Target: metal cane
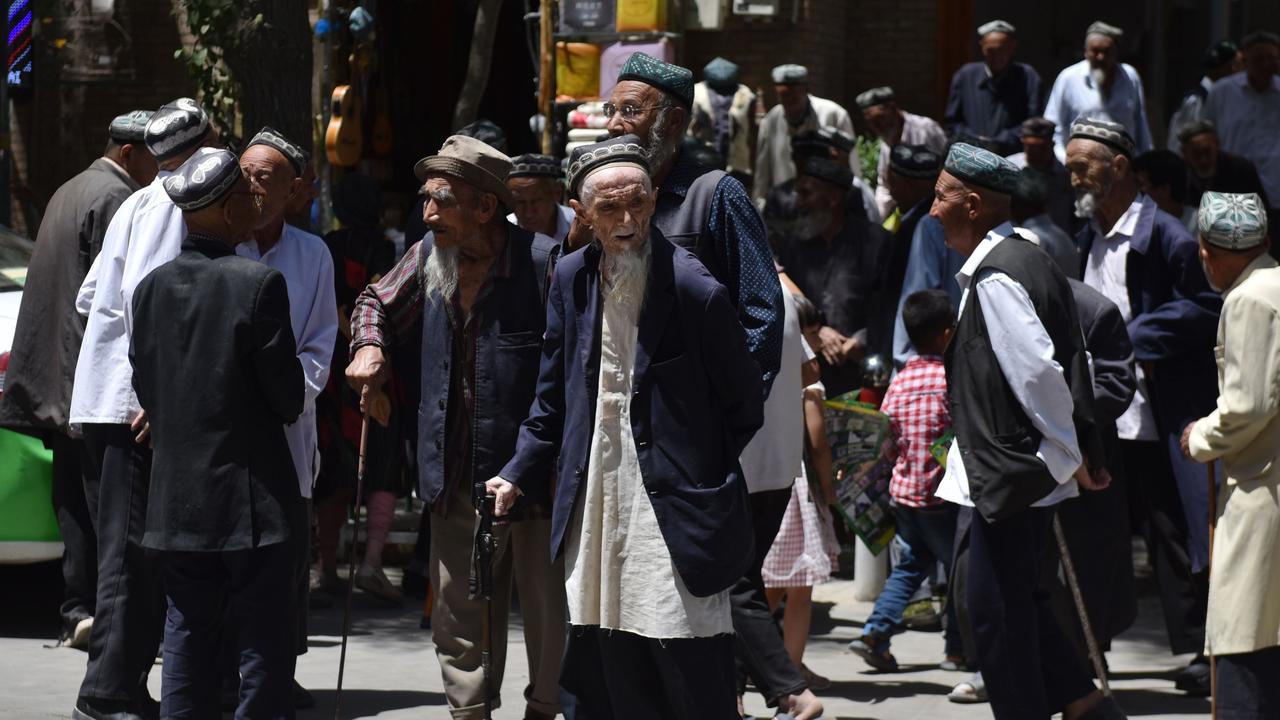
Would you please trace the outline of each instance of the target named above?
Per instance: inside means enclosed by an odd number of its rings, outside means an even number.
[[[363,385],[361,393],[362,422],[358,457],[357,480],[355,500],[354,527],[350,551],[349,574],[346,590],[339,670],[335,695],[334,719],[341,720],[341,704],[346,651],[351,624],[353,591],[356,572],[355,559],[360,526],[360,504],[362,496],[365,471],[367,437],[369,424],[368,407],[368,399],[369,385]]]
[[[1212,556],[1216,526],[1217,504],[1217,496],[1215,463],[1211,461],[1207,464],[1209,520],[1209,561],[1206,567],[1206,575],[1211,575],[1212,565]],[[1210,654],[1209,658],[1210,668],[1210,682],[1211,720],[1217,720],[1217,693],[1216,654]]]
[[[1101,682],[1104,696],[1111,697],[1111,692],[1102,657],[1093,632],[1082,594],[1080,590],[1068,546],[1057,514],[1053,518],[1053,529],[1059,550],[1065,576],[1070,589],[1082,628],[1091,662],[1097,675]]]

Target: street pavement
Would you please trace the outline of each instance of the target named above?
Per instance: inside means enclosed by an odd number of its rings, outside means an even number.
[[[908,632],[895,638],[893,649],[903,671],[892,675],[875,673],[844,648],[860,631],[861,623],[871,610],[870,604],[853,600],[851,581],[836,581],[815,588],[813,632],[804,661],[814,672],[831,678],[832,688],[822,693],[829,720],[990,718],[987,705],[965,706],[949,703],[944,695],[968,674],[939,670],[943,642],[940,634]],[[348,650],[342,705],[344,718],[447,718],[441,678],[428,632],[419,628],[420,606],[415,600],[389,610],[358,590],[354,599],[355,622]],[[23,568],[0,567],[0,718],[69,718],[84,668],[85,653],[64,648],[47,649],[56,634],[57,568],[53,564]],[[1158,602],[1149,592],[1141,598],[1138,624],[1115,642],[1109,659],[1116,698],[1131,717],[1179,719],[1208,717],[1208,701],[1187,697],[1172,688],[1171,674],[1191,658],[1168,654]],[[309,652],[299,660],[297,679],[317,696],[318,708],[298,713],[299,719],[332,718],[339,654],[342,614],[340,606],[313,612]],[[499,720],[518,720],[524,716],[521,692],[529,678],[518,617],[514,614],[503,697],[508,703],[493,714]],[[758,716],[770,716],[759,696],[748,694],[747,710]],[[160,666],[158,662],[149,682],[153,696],[160,697]]]

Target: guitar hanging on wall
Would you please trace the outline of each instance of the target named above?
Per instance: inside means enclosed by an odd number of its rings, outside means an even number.
[[[335,86],[331,98],[331,115],[325,136],[326,156],[332,165],[340,167],[351,167],[359,162],[363,149],[363,95],[361,88],[362,62],[358,62],[357,55],[362,53],[358,50],[349,57],[350,84]]]

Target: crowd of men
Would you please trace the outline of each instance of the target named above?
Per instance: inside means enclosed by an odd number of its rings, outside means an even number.
[[[1136,618],[1132,537],[1141,534],[1159,591],[1171,652],[1197,655],[1175,680],[1186,693],[1208,694],[1214,657],[1219,716],[1252,719],[1280,714],[1280,585],[1279,579],[1280,271],[1271,256],[1267,198],[1280,197],[1280,37],[1262,31],[1208,50],[1205,78],[1179,107],[1169,130],[1173,151],[1153,151],[1140,76],[1120,59],[1122,30],[1099,21],[1086,30],[1083,60],[1061,71],[1046,98],[1034,69],[1016,61],[1016,28],[998,19],[977,28],[983,59],[956,72],[943,123],[901,109],[892,87],[869,88],[854,101],[880,143],[873,182],[864,180],[848,111],[810,92],[807,68],[786,63],[771,72],[779,103],[755,122],[736,65],[718,57],[697,84],[691,70],[636,52],[605,104],[608,136],[568,156],[507,155],[499,133],[473,125],[415,164],[422,201],[398,260],[376,260],[375,193],[354,178],[340,183],[345,231],[320,238],[291,223],[315,196],[306,144],[266,126],[234,154],[190,98],[115,118],[104,155],[57,191],[40,228],[0,410],[0,423],[40,433],[54,453],[54,502],[66,545],[65,642],[89,649],[74,718],[205,717],[229,696],[238,718],[285,718],[310,699],[292,676],[306,645],[308,597],[337,583],[325,517],[344,518],[351,491],[312,505],[326,444],[351,435],[351,415],[392,437],[403,404],[423,518],[418,564],[434,595],[430,629],[452,718],[482,718],[500,702],[512,588],[519,594],[529,665],[525,718],[740,718],[748,684],[785,718],[821,717],[820,683],[780,632],[763,569],[806,478],[827,504],[830,464],[799,415],[805,385],[833,396],[879,383],[877,358],[897,370],[881,406],[890,419],[898,563],[852,652],[883,673],[899,669],[889,648],[911,596],[947,567],[945,668],[968,673],[948,697],[957,702],[989,702],[996,718],[1120,719],[1124,711],[1094,685],[1106,649]],[[395,601],[379,560],[396,492],[389,482],[369,495],[370,539],[359,587]],[[319,516],[321,579],[311,582],[312,512]],[[161,700],[150,698],[146,677],[163,648]],[[373,446],[371,464],[399,452],[395,441]],[[475,548],[492,504],[492,543]],[[1088,623],[1070,609],[1077,590]]]

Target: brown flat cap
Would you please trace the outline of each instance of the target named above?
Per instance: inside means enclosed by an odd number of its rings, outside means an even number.
[[[435,174],[456,177],[472,185],[482,192],[493,193],[509,211],[515,208],[515,198],[505,183],[512,166],[511,159],[485,142],[462,134],[448,137],[437,154],[423,158],[415,165],[414,172],[419,181],[424,181]]]

